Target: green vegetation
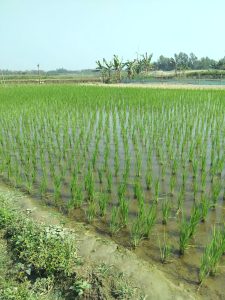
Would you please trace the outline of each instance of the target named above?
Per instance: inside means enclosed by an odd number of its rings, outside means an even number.
[[[162,245],[160,241],[159,242],[159,247],[160,251],[161,261],[163,264],[168,263],[170,260],[170,258],[172,254],[172,246],[168,243],[165,232],[164,235],[164,239]]]
[[[159,255],[164,263],[179,250],[181,255],[186,255],[191,245],[200,248],[198,242],[198,234],[203,232],[205,242],[211,235],[205,227],[224,221],[224,178],[225,174],[224,153],[225,146],[224,91],[220,91],[137,89],[77,86],[21,86],[0,88],[0,175],[2,181],[25,192],[48,205],[54,206],[74,218],[78,218],[95,226],[104,227],[104,232],[119,240],[122,235],[127,245],[137,247],[143,243],[151,246],[155,241],[156,233],[168,230],[166,239],[160,247]],[[33,261],[29,261],[37,274],[44,266],[35,264],[36,256]],[[48,266],[45,272],[50,275],[55,266]],[[42,229],[30,226],[32,231],[39,230],[40,235],[44,234]],[[175,249],[170,247],[171,239],[175,240]],[[23,245],[25,237],[30,235],[26,232],[25,236],[21,237]]]
[[[20,211],[18,203],[15,204],[15,192],[5,194],[0,196],[1,207],[0,208],[0,299],[5,300],[57,300],[90,299],[144,299],[142,293],[127,277],[125,273],[121,272],[115,267],[102,263],[92,264],[81,259],[77,254],[77,235],[70,229],[57,225],[45,225],[32,220],[32,214],[25,214],[25,212]]]
[[[202,257],[201,262],[199,274],[199,282],[201,283],[205,280],[207,276],[216,274],[218,268],[218,264],[222,256],[225,252],[225,231],[224,226],[222,229],[213,227],[213,232],[212,239],[210,242],[206,247]]]
[[[60,226],[51,226],[39,225],[17,211],[13,209],[11,204],[3,198],[1,198],[0,217],[0,230],[1,234],[6,239],[8,248],[14,261],[15,267],[14,274],[11,274],[12,279],[8,281],[5,279],[0,280],[0,298],[5,300],[10,299],[51,299],[51,297],[47,298],[42,297],[54,290],[62,296],[66,294],[70,294],[70,298],[74,297],[79,294],[78,289],[70,290],[72,285],[76,286],[77,281],[76,269],[79,264],[79,260],[77,254],[75,238],[73,233],[64,229]],[[1,256],[1,259],[6,259],[9,264],[11,263],[7,257]],[[4,269],[5,277],[10,276]]]
[[[220,82],[224,84],[225,72],[225,56],[217,61],[208,57],[203,57],[199,58],[193,53],[188,54],[183,52],[175,53],[173,57],[166,57],[162,55],[155,61],[152,60],[154,54],[148,54],[147,52],[143,54],[137,54],[134,59],[124,61],[117,55],[113,55],[112,60],[107,60],[104,58],[96,61],[97,67],[96,69],[77,70],[67,70],[63,68],[54,70],[44,71],[39,68],[42,67],[38,64],[36,70],[22,71],[0,70],[1,74],[1,83],[54,83],[75,83],[96,82],[113,83],[124,81],[133,81],[131,80],[140,81],[145,80],[150,82],[152,81],[159,82],[162,80],[176,79],[177,80],[186,78],[187,79],[186,83],[190,83],[189,79],[195,84],[200,84],[201,79],[204,85],[204,80],[207,80],[209,85],[214,79],[217,85]]]
[[[200,80],[200,78],[216,79],[222,79],[225,75],[225,57],[217,61],[214,60],[207,57],[203,57],[199,60],[194,53],[187,54],[182,52],[174,54],[174,57],[166,57],[161,55],[156,62],[152,62],[152,58],[153,54],[149,54],[147,53],[140,55],[138,53],[135,59],[124,62],[116,55],[114,55],[112,60],[108,61],[104,58],[101,62],[100,60],[96,61],[97,66],[96,70],[101,72],[101,78],[103,83],[120,82],[122,78],[130,80],[134,79],[138,80],[154,78],[162,78],[166,79],[186,77]],[[160,72],[156,75],[155,71],[160,71],[164,71],[164,73]],[[155,72],[149,72],[153,70]]]

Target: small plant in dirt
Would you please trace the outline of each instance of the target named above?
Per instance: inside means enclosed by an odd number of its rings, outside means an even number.
[[[139,203],[138,214],[134,221],[133,221],[131,229],[131,244],[134,248],[138,246],[141,241],[144,237],[144,229],[146,222],[146,208],[144,205],[144,201],[143,201]]]
[[[154,200],[157,204],[159,196],[160,182],[158,178],[157,178],[154,185]]]
[[[199,189],[198,184],[197,178],[195,177],[194,176],[193,183],[193,188],[194,200],[196,200],[197,194]]]
[[[194,159],[192,162],[193,174],[193,178],[197,178],[198,166],[198,160]]]
[[[111,217],[109,226],[111,235],[113,235],[118,232],[121,228],[120,218],[119,216],[120,212],[118,207],[113,207],[111,214]]]
[[[190,235],[189,232],[189,224],[185,217],[183,217],[180,225],[180,253],[182,256],[187,248],[188,248],[189,244]]]
[[[184,169],[182,175],[182,188],[185,189],[188,175],[187,172],[187,171],[188,170]]]
[[[98,201],[100,216],[103,217],[106,215],[108,203],[109,202],[108,195],[107,195],[103,193],[102,192],[99,196]]]
[[[189,223],[189,233],[191,238],[194,234],[201,219],[202,214],[201,213],[201,207],[199,205],[195,205],[195,203],[192,209]]]
[[[168,237],[167,239],[166,235],[164,231],[164,239],[162,244],[159,239],[160,258],[162,263],[164,264],[169,262],[172,254],[172,247],[170,243],[168,241]]]
[[[225,231],[224,227],[222,228],[223,229],[214,227],[213,230],[212,238],[210,242],[206,247],[203,254],[201,259],[201,263],[199,273],[199,281],[200,285],[209,275],[215,275],[217,271],[219,262],[221,258],[225,251]]]
[[[183,255],[185,251],[189,246],[190,240],[191,238],[194,234],[199,223],[201,219],[202,213],[201,215],[201,210],[200,206],[195,206],[194,204],[189,222],[187,219],[184,215],[183,213],[183,215],[180,227],[180,254]]]
[[[89,165],[88,171],[85,177],[85,188],[87,192],[88,201],[93,201],[95,192],[94,180],[93,175],[92,169]]]
[[[136,293],[136,289],[135,289],[132,287],[130,285],[127,279],[125,278],[123,273],[119,273],[117,277],[115,278],[114,279],[112,286],[112,288],[111,293],[115,300],[116,299],[120,299],[118,300],[127,299],[137,299],[140,297],[137,297]]]
[[[166,225],[170,216],[172,207],[171,204],[170,200],[167,198],[163,200],[162,205],[162,224],[165,225]]]
[[[122,198],[119,200],[119,204],[120,220],[121,226],[123,227],[127,226],[128,221],[129,209],[128,201],[124,198]]]
[[[134,198],[137,199],[141,197],[142,197],[142,189],[141,184],[139,180],[135,180],[134,185]]]
[[[100,167],[98,170],[99,182],[101,185],[103,182],[103,171]]]
[[[126,188],[125,182],[124,184],[123,182],[119,184],[118,191],[118,196],[119,200],[123,198],[124,196],[125,198]]]
[[[110,194],[112,191],[112,175],[110,171],[108,171],[107,178],[107,190]]]
[[[181,188],[178,195],[177,204],[177,213],[182,211],[183,206],[185,198],[185,192],[183,187],[181,187]]]
[[[78,281],[77,279],[71,287],[70,285],[70,290],[74,291],[74,295],[79,297],[84,296],[85,292],[86,291],[90,289],[91,289],[91,285],[88,281],[80,279],[78,279]]]
[[[139,151],[136,156],[136,176],[139,177],[141,176],[142,162],[141,157]]]
[[[149,238],[151,232],[155,224],[157,215],[157,207],[154,203],[149,209],[146,214],[144,226],[143,230],[144,232],[143,236],[146,238]]]
[[[146,179],[145,177],[146,182],[146,186],[148,190],[151,190],[152,186],[152,181],[153,181],[152,177],[152,173],[150,170],[146,175]]]
[[[55,175],[54,178],[54,201],[56,206],[59,206],[59,204],[61,196],[61,188],[62,186],[61,181],[61,177],[57,175]]]
[[[136,248],[140,243],[143,238],[143,227],[142,229],[143,224],[139,218],[138,218],[133,222],[131,230],[131,243],[134,248]]]
[[[70,212],[74,209],[79,208],[82,206],[83,202],[83,195],[82,188],[78,185],[77,180],[77,178],[73,178],[72,182],[71,183],[71,197],[69,201],[67,202],[67,206],[68,212]]]
[[[205,222],[206,219],[210,208],[211,206],[211,202],[209,198],[205,195],[204,194],[201,198],[201,204],[200,202],[201,212],[201,221],[204,222]]]
[[[44,173],[41,180],[40,187],[40,194],[42,198],[46,195],[47,187],[48,186],[47,181],[47,177],[46,173]]]
[[[176,181],[177,181],[175,176],[174,175],[170,177],[170,194],[173,195],[174,194],[174,190],[176,185]]]
[[[214,210],[216,206],[219,198],[219,195],[221,191],[221,184],[220,180],[218,180],[214,182],[212,188],[212,207]]]
[[[89,201],[87,205],[88,205],[86,212],[88,222],[91,223],[94,219],[95,218],[97,213],[97,209],[95,201]]]
[[[206,189],[206,181],[207,175],[206,171],[202,171],[201,176],[201,189],[202,193],[204,193]]]

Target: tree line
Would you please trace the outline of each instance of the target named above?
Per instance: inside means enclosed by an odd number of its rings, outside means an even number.
[[[168,57],[160,55],[157,61],[153,62],[152,61],[153,54],[149,54],[146,52],[145,54],[139,55],[134,59],[124,62],[118,55],[114,55],[112,59],[108,61],[104,58],[96,61],[97,66],[96,70],[101,72],[102,80],[106,83],[112,80],[119,82],[121,81],[122,72],[126,70],[128,79],[131,79],[140,74],[147,73],[152,70],[171,71],[175,70],[175,73],[182,71],[191,70],[207,70],[211,69],[218,70],[225,70],[225,57],[217,61],[208,57],[203,57],[199,59],[194,53],[187,54],[183,52],[176,54],[175,52],[174,57]]]

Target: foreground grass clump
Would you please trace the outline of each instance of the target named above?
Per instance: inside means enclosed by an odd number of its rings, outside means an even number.
[[[73,233],[59,226],[48,226],[36,223],[21,213],[15,210],[5,201],[1,197],[0,218],[0,230],[7,242],[7,245],[15,262],[16,277],[16,281],[22,283],[15,286],[15,282],[6,282],[1,289],[0,296],[1,299],[34,299],[38,298],[38,291],[41,286],[44,294],[48,293],[48,289],[54,289],[56,285],[61,288],[60,294],[67,294],[72,297],[74,297],[82,292],[76,288],[77,277],[76,270],[78,263],[76,244]],[[90,288],[87,284],[86,288]]]
[[[92,299],[144,299],[142,293],[126,275],[114,266],[97,262],[90,265],[90,262],[77,257],[76,238],[73,232],[60,226],[46,226],[42,224],[38,224],[31,220],[32,214],[27,215],[20,211],[16,202],[18,195],[10,192],[6,195],[0,194],[0,300],[57,300]]]
[[[5,235],[14,254],[19,258],[20,262],[25,264],[28,268],[26,272],[35,275],[45,274],[47,276],[61,273],[64,276],[75,274],[75,268],[78,258],[75,243],[74,236],[60,226],[47,226],[38,224],[25,217],[18,217],[13,211],[9,211],[4,205],[0,209],[0,228],[5,230]]]
[[[189,223],[185,217],[184,216],[181,222],[180,235],[180,253],[182,256],[187,248],[188,248],[190,239],[192,238],[201,219],[201,211],[199,206],[194,206],[192,210],[191,216],[189,221]]]
[[[201,283],[205,280],[207,276],[211,275],[215,275],[217,271],[219,262],[222,256],[225,252],[225,229],[223,225],[223,229],[214,227],[213,230],[212,238],[208,245],[206,247],[201,259],[201,263],[199,273],[199,283]]]

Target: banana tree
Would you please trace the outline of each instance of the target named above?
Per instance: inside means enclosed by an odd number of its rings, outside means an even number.
[[[101,60],[97,60],[96,62],[97,66],[96,70],[99,70],[101,73],[102,81],[104,84],[106,80],[107,70],[105,66],[104,66],[102,62],[99,61]]]
[[[105,58],[103,58],[103,62],[105,65],[106,72],[107,76],[105,83],[110,83],[112,74],[113,67],[113,63],[111,61],[107,62]]]
[[[101,74],[103,83],[109,83],[111,81],[111,77],[113,68],[113,63],[111,62],[107,62],[105,58],[104,57],[102,62],[99,60],[96,61],[97,66],[96,70],[102,71],[101,72]]]
[[[132,61],[128,61],[124,64],[126,65],[126,70],[128,75],[128,79],[133,79],[135,75],[136,71],[136,67],[138,63],[136,59]]]
[[[114,55],[113,58],[113,68],[116,74],[116,81],[119,82],[121,81],[121,74],[122,70],[126,64],[122,62],[117,55]]]
[[[171,57],[170,59],[170,63],[171,69],[173,69],[175,72],[175,76],[177,76],[177,63],[175,58]]]
[[[146,53],[142,55],[142,59],[141,60],[142,66],[143,68],[146,73],[149,72],[152,66],[151,63],[151,61],[153,54],[149,54],[149,56],[147,52]]]

